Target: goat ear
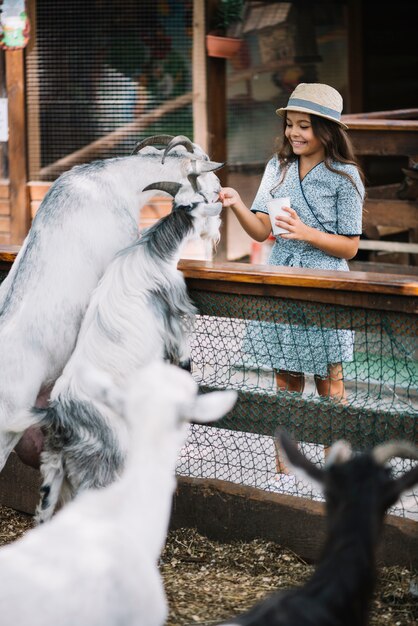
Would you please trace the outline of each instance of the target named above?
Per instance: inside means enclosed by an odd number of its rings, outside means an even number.
[[[232,390],[228,390],[224,391],[215,391],[202,394],[197,396],[190,412],[190,419],[198,423],[204,423],[216,421],[228,413],[233,407],[237,399],[237,393]]]
[[[286,431],[278,428],[275,434],[275,445],[278,452],[283,451],[288,461],[289,465],[293,466],[295,469],[299,469],[311,479],[321,484],[323,481],[324,471],[317,466],[305,457],[299,449],[294,441]]]
[[[335,464],[340,464],[345,462],[349,460],[352,456],[352,449],[350,445],[347,441],[343,440],[339,440],[333,444],[330,450],[326,460],[326,466],[328,467]]]

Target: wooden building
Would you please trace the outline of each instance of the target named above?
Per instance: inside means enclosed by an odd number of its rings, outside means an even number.
[[[412,2],[400,0],[396,11],[382,12],[364,0],[323,1],[299,0],[292,2],[246,1],[241,28],[244,43],[239,53],[230,60],[208,56],[205,41],[219,0],[159,0],[83,1],[25,0],[31,28],[28,45],[22,49],[5,49],[0,52],[0,152],[0,244],[21,244],[41,200],[54,179],[74,165],[100,158],[128,154],[139,137],[157,133],[186,134],[204,147],[213,159],[228,163],[220,172],[221,181],[239,188],[245,201],[251,203],[267,159],[274,150],[274,139],[280,130],[274,108],[285,102],[297,82],[327,82],[343,93],[348,124],[365,168],[370,188],[365,227],[364,259],[373,261],[386,252],[385,239],[397,240],[398,246],[389,246],[390,260],[406,265],[415,264],[418,241],[418,211],[416,197],[397,197],[406,169],[412,170],[418,152],[417,85],[418,77]],[[224,231],[218,258],[234,260],[252,255],[251,243],[230,212],[224,219]],[[168,209],[168,200],[156,202],[143,213],[144,225]]]

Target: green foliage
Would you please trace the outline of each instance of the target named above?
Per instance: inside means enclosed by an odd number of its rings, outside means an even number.
[[[229,27],[241,21],[244,4],[244,0],[220,0],[217,10],[214,17],[214,29],[226,33]]]

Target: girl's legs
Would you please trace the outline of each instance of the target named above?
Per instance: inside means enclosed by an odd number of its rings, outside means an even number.
[[[315,383],[319,395],[323,397],[328,397],[346,404],[346,395],[343,376],[343,370],[341,362],[336,364],[330,364],[328,368],[329,373],[327,377],[323,378],[315,376]],[[277,389],[302,393],[304,388],[305,380],[303,373],[280,370],[276,375]],[[276,449],[276,473],[289,474],[289,471],[282,458],[280,450]],[[326,457],[330,448],[324,448],[324,454]]]
[[[276,381],[278,389],[287,391],[298,392],[302,393],[304,388],[305,382],[304,374],[299,372],[292,372],[283,370],[279,370],[276,374]]]
[[[292,372],[283,370],[279,370],[276,374],[276,382],[278,390],[296,392],[302,393],[304,388],[305,382],[304,374],[299,372]],[[288,474],[289,471],[281,456],[281,452],[276,446],[276,469],[277,473]]]
[[[322,378],[315,375],[315,383],[319,395],[323,397],[328,397],[344,403],[346,402],[346,394],[344,385],[343,370],[341,363],[331,364],[328,367],[329,376]]]
[[[329,374],[326,378],[322,378],[315,376],[315,383],[319,395],[323,397],[328,397],[344,404],[347,402],[343,375],[343,369],[341,363],[331,364],[328,368]],[[324,447],[324,456],[326,458],[329,451],[329,447]]]

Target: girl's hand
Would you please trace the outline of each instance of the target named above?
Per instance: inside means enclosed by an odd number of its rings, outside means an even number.
[[[324,232],[312,227],[308,226],[301,221],[295,210],[284,206],[283,209],[287,214],[286,216],[277,217],[276,222],[277,226],[284,228],[290,232],[277,235],[284,239],[305,241],[313,246],[329,255],[349,260],[357,254],[360,236],[348,236]]]
[[[285,239],[291,239],[305,241],[309,240],[312,229],[301,221],[298,215],[294,209],[287,207],[282,208],[286,212],[286,216],[276,217],[276,225],[289,231],[288,233],[282,233],[278,236]]]
[[[232,207],[242,203],[241,197],[235,189],[228,187],[224,187],[226,188],[222,188],[219,194],[219,198],[222,203],[224,209],[225,208]]]

